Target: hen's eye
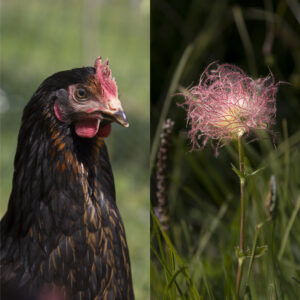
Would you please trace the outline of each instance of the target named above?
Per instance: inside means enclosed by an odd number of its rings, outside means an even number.
[[[75,94],[75,95],[78,100],[85,100],[87,98],[87,94],[88,94],[86,89],[82,87],[80,87],[76,89]]]

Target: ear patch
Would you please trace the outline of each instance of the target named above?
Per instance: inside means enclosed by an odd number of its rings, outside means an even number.
[[[63,115],[61,110],[58,104],[57,105],[57,101],[55,101],[54,106],[54,112],[56,117],[59,121],[63,122]]]

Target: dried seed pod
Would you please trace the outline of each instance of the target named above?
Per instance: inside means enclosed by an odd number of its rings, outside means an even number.
[[[168,199],[168,192],[167,185],[168,187],[167,172],[167,165],[168,153],[170,146],[170,137],[174,126],[174,122],[170,119],[167,119],[163,125],[162,130],[160,137],[160,146],[157,155],[157,161],[156,184],[156,195],[158,200],[157,205],[154,209],[154,211],[162,226],[166,232],[169,228],[169,222]]]
[[[270,180],[269,189],[269,190],[266,201],[266,210],[267,214],[270,219],[274,219],[276,211],[277,204],[276,185],[276,179],[275,175],[272,175]]]

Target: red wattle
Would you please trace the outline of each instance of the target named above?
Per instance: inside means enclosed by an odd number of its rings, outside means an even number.
[[[78,136],[85,138],[92,138],[97,134],[99,127],[100,121],[97,119],[85,119],[78,121],[75,125],[75,131]]]
[[[103,137],[104,137],[104,138],[109,136],[111,132],[112,128],[111,124],[110,123],[106,125],[99,129],[98,134],[97,132],[98,136]]]

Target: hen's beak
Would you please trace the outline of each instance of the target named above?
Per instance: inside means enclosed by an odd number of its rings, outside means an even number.
[[[129,127],[129,124],[126,115],[124,111],[119,109],[119,110],[113,112],[111,111],[105,110],[107,111],[101,111],[101,115],[104,120],[108,120],[109,121],[115,122],[125,127]]]
[[[119,110],[113,114],[113,118],[114,118],[116,122],[125,127],[129,127],[129,125],[125,112],[123,110]]]
[[[101,109],[101,112],[100,110],[103,119],[106,120],[113,122],[115,122],[125,127],[129,127],[129,124],[125,113],[121,105],[121,104],[120,100],[116,98],[117,99],[111,99],[111,100],[108,105],[105,109]]]

